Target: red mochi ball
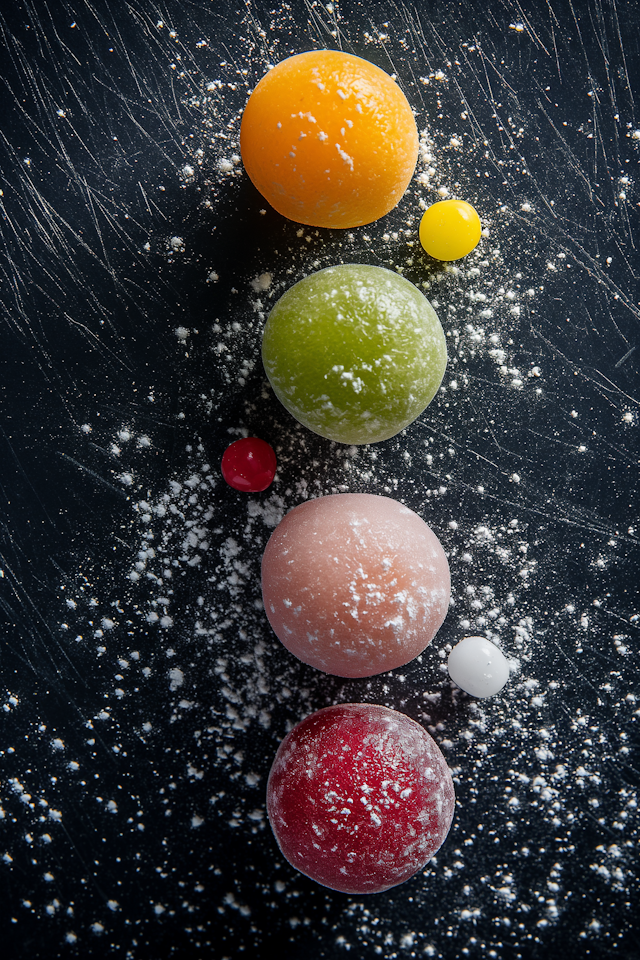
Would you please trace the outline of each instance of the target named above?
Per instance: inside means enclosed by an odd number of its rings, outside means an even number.
[[[262,589],[265,612],[274,631],[286,648],[302,661],[328,673],[344,677],[366,677],[400,667],[419,655],[433,638],[446,616],[450,595],[449,566],[441,544],[432,530],[418,515],[394,499],[370,494],[338,494],[307,501],[292,509],[274,530],[262,559]]]
[[[382,706],[359,703],[334,706],[319,710],[298,724],[282,741],[273,763],[267,786],[267,814],[282,854],[297,870],[326,887],[349,894],[379,893],[403,882],[425,866],[444,842],[454,816],[455,796],[451,774],[437,744],[419,724],[402,714]]]

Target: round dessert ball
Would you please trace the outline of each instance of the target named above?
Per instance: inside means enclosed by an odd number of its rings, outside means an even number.
[[[344,677],[366,677],[400,667],[419,655],[430,642],[446,617],[450,595],[450,574],[447,560],[437,536],[418,515],[394,499],[370,494],[337,494],[306,501],[288,512],[271,535],[262,558],[262,592],[265,611],[273,630],[287,649],[302,661],[325,672]]]
[[[500,649],[485,637],[472,636],[463,638],[451,651],[448,658],[448,669],[451,679],[462,689],[474,697],[481,698],[492,696],[499,692],[507,683],[510,673],[508,661]]]
[[[316,712],[297,725],[282,741],[272,766],[267,787],[267,808],[269,820],[283,856],[300,872],[331,889],[351,894],[379,893],[405,881],[425,866],[444,842],[452,821],[456,799],[450,771],[436,743],[419,724],[402,714],[382,706],[357,703],[327,707]]]
[[[413,113],[400,87],[381,69],[363,59],[337,51],[321,50],[302,53],[280,62],[263,77],[249,98],[241,123],[240,146],[245,169],[257,189],[278,212],[292,220],[317,227],[350,228],[376,221],[396,206],[405,191],[415,169],[418,152],[418,135]]]
[[[447,360],[446,342],[442,326],[431,304],[412,283],[396,273],[377,266],[351,264],[326,268],[301,280],[283,294],[270,313],[263,333],[262,356],[265,370],[276,395],[295,418],[318,435],[343,443],[360,444],[383,441],[393,436],[416,419],[435,396],[443,378]]]

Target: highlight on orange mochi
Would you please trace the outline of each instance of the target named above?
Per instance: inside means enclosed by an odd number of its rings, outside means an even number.
[[[418,153],[418,133],[411,107],[397,83],[385,71],[358,57],[337,51],[322,50],[300,53],[279,63],[262,78],[249,98],[242,120],[240,140],[243,163],[252,182],[269,203],[281,214],[296,222],[318,227],[350,228],[373,222],[395,207],[403,195],[415,170]]]

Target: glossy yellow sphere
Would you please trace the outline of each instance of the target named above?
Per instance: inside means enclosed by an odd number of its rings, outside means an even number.
[[[437,202],[428,208],[422,218],[419,230],[420,242],[427,253],[433,258],[443,261],[455,261],[469,254],[478,244],[481,234],[481,223],[476,210],[467,201],[451,199]]]

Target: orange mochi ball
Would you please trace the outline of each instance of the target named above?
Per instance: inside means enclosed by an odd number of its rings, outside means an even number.
[[[262,562],[262,589],[265,612],[274,631],[286,648],[302,661],[328,673],[344,677],[367,677],[400,667],[419,655],[433,638],[446,616],[450,595],[449,565],[437,536],[417,514],[391,498],[369,494],[335,494],[307,501],[292,509],[277,526],[266,547]]]
[[[415,119],[403,91],[387,73],[364,59],[337,51],[323,50],[302,53],[282,61],[261,79],[249,99],[242,120],[240,138],[241,152],[245,169],[257,189],[278,212],[296,222],[319,227],[350,228],[373,222],[395,207],[403,195],[415,170],[418,153],[418,137]]]

